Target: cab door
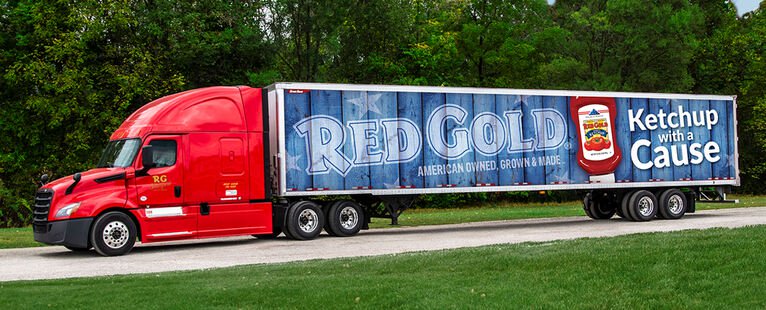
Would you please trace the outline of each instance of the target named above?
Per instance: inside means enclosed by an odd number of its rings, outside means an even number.
[[[136,186],[139,208],[139,215],[143,216],[142,235],[145,241],[156,241],[188,238],[196,235],[197,229],[196,218],[199,210],[198,206],[184,206],[184,190],[183,186],[184,168],[184,144],[185,136],[177,135],[154,135],[147,138],[144,142],[144,146],[151,146],[155,165],[143,175],[136,175]],[[142,163],[137,162],[137,170],[142,169]],[[143,158],[141,153],[137,158]]]

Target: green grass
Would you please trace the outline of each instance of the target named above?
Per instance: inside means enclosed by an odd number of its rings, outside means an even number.
[[[44,245],[33,240],[33,235],[31,227],[24,228],[0,228],[0,249],[16,248],[29,247],[44,246]]]
[[[512,203],[490,204],[463,208],[445,209],[419,209],[407,210],[399,219],[400,226],[415,226],[449,224],[499,220],[555,217],[570,216],[584,216],[580,201],[560,203]],[[0,249],[45,246],[34,241],[31,228],[0,228]],[[697,210],[762,206],[766,206],[766,196],[740,196],[730,196],[731,199],[740,199],[740,203],[736,204],[726,203],[698,203]],[[384,228],[397,227],[390,225],[390,219],[374,218],[370,228]]]
[[[584,239],[547,243],[530,243],[363,258],[323,260],[271,265],[258,265],[208,270],[139,275],[0,283],[0,304],[9,309],[58,307],[79,308],[150,308],[154,309],[221,308],[436,308],[664,308],[766,308],[764,275],[766,271],[766,225],[735,229],[717,229],[632,235],[612,238]]]

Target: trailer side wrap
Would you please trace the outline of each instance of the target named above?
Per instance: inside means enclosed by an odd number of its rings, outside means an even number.
[[[732,97],[680,95],[560,92],[554,93],[516,93],[482,89],[476,92],[433,91],[437,88],[424,89],[400,87],[394,90],[333,87],[296,88],[288,84],[277,90],[282,112],[282,195],[303,195],[324,191],[330,193],[407,193],[493,191],[638,186],[645,182],[650,186],[677,186],[681,184],[734,184],[738,182],[735,118],[735,103]]]

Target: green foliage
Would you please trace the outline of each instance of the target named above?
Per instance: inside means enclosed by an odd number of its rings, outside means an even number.
[[[740,18],[729,1],[558,0],[552,8],[543,0],[502,1],[496,0],[425,1],[421,0],[292,0],[202,1],[48,0],[13,0],[0,3],[0,194],[0,226],[22,225],[29,222],[31,199],[42,172],[57,178],[92,167],[111,132],[135,109],[156,98],[187,89],[215,85],[247,84],[260,87],[281,80],[299,81],[628,91],[687,92],[738,95],[742,191],[762,193],[766,170],[766,122],[759,116],[766,111],[766,63],[764,59],[766,20],[763,7]],[[421,201],[438,206],[452,206],[468,201],[480,201],[506,198],[475,194],[458,196],[430,196]]]

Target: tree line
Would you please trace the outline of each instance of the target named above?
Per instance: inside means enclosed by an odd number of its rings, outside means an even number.
[[[637,91],[737,95],[742,185],[738,192],[765,193],[762,183],[766,178],[766,121],[762,116],[766,110],[766,22],[763,3],[760,9],[739,17],[731,1],[715,0],[559,0],[551,7],[543,0],[207,0],[185,1],[153,0],[4,0],[0,6],[0,227],[29,224],[32,198],[42,173],[61,177],[93,166],[112,131],[132,112],[149,101],[179,91],[213,85],[239,85],[264,86],[277,81],[327,82],[616,91]]]

